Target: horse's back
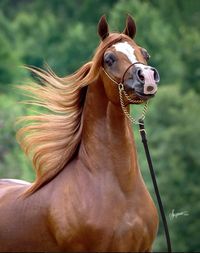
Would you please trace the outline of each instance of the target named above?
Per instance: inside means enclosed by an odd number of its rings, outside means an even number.
[[[1,185],[10,184],[8,185],[13,184],[28,185],[30,185],[30,183],[26,181],[17,179],[0,179],[0,187]]]
[[[0,252],[22,251],[26,252],[35,251],[48,251],[49,249],[53,249],[58,250],[47,227],[47,219],[48,209],[43,197],[35,196],[25,197],[24,192],[32,185],[25,181],[20,180],[2,179],[0,182]]]
[[[3,203],[3,199],[7,199],[11,198],[15,196],[16,197],[19,193],[22,194],[31,184],[29,182],[21,180],[15,179],[0,179],[0,208],[2,207]]]

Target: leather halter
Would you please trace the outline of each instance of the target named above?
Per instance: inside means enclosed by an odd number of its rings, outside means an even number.
[[[147,65],[143,63],[136,61],[138,62],[135,62],[129,65],[127,69],[125,71],[119,83],[112,78],[106,71],[103,66],[102,68],[104,72],[109,78],[111,81],[118,85],[123,85],[124,81],[124,78],[129,69],[136,64],[138,64]]]
[[[136,64],[140,64],[147,65],[140,62],[134,62],[136,63],[132,63],[125,71],[122,77],[121,81],[122,85],[124,81],[124,78],[129,69]]]
[[[121,107],[125,115],[130,121],[131,123],[136,124],[142,124],[138,121],[141,119],[144,120],[145,118],[146,110],[147,112],[148,101],[145,101],[145,102],[141,115],[139,118],[140,119],[134,119],[131,114],[130,114],[126,108],[126,106],[123,99],[123,94],[128,101],[132,103],[139,104],[144,102],[144,100],[140,99],[136,100],[137,99],[132,99],[127,93],[125,90],[123,82],[124,82],[124,78],[127,72],[130,68],[136,64],[141,64],[146,65],[140,62],[136,62],[132,64],[131,64],[125,71],[119,83],[112,78],[105,70],[102,66],[102,69],[106,75],[113,83],[117,84],[119,92],[119,96]]]

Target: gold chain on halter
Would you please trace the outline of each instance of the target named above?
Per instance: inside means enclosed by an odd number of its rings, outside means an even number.
[[[139,120],[144,120],[145,118],[145,117],[147,110],[148,105],[148,101],[146,101],[143,108],[142,113],[138,120],[137,120],[133,118],[126,108],[125,103],[124,105],[123,95],[124,93],[125,98],[130,102],[135,103],[139,103],[143,101],[141,100],[132,100],[126,92],[122,83],[118,84],[118,85],[120,101],[121,106],[124,113],[126,117],[130,120],[132,124],[142,124],[138,122],[140,121]]]
[[[134,119],[130,114],[126,108],[125,104],[124,103],[123,96],[130,102],[138,104],[143,102],[143,100],[139,99],[140,100],[135,100],[131,99],[129,95],[126,92],[124,88],[124,85],[121,83],[116,82],[105,70],[106,69],[102,68],[104,72],[107,76],[113,83],[117,84],[119,92],[120,103],[123,111],[126,117],[130,120],[132,124],[143,124],[138,122],[141,118],[144,121],[147,110],[148,105],[148,101],[145,102],[143,110],[141,116],[137,119],[139,120]]]

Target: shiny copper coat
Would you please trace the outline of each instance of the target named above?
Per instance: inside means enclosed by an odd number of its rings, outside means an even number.
[[[140,172],[132,129],[121,108],[119,101],[118,90],[105,76],[100,68],[96,78],[88,85],[81,118],[82,126],[81,139],[75,153],[70,160],[59,173],[29,194],[23,195],[31,186],[18,183],[14,183],[8,180],[0,181],[0,252],[11,252],[72,252],[150,252],[157,232],[158,222],[157,211],[144,183]]]

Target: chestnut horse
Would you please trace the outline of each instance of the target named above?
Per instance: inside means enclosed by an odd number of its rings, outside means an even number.
[[[134,20],[128,15],[125,29],[123,33],[110,33],[105,16],[100,19],[98,26],[98,31],[101,41],[92,60],[84,65],[72,75],[62,78],[55,75],[51,70],[45,71],[33,68],[33,72],[38,75],[43,85],[33,84],[23,87],[32,99],[28,102],[43,107],[46,112],[22,118],[27,124],[18,131],[17,138],[25,152],[31,158],[36,174],[36,179],[32,184],[18,180],[6,179],[0,180],[0,251],[9,252],[61,252],[65,251],[88,252],[128,252],[151,252],[153,242],[156,236],[158,225],[158,218],[157,211],[142,178],[138,164],[135,144],[130,123],[121,106],[118,86],[123,88],[123,104],[128,113],[130,104],[143,103],[155,95],[157,89],[158,71],[147,64],[149,56],[146,50],[136,44],[133,40],[136,30]]]

